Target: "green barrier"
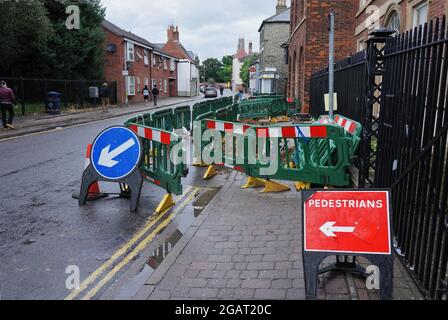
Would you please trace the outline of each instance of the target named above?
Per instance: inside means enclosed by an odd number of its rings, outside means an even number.
[[[174,109],[174,128],[176,129],[180,129],[185,128],[189,131],[191,130],[192,114],[189,106],[182,106],[184,107],[179,107]]]
[[[201,127],[203,132],[208,129],[214,129],[220,132],[224,143],[223,150],[233,150],[230,156],[224,153],[220,161],[212,164],[225,166],[245,173],[251,178],[273,179],[308,183],[344,187],[349,185],[349,176],[347,170],[351,163],[353,147],[351,138],[346,135],[344,128],[338,125],[319,124],[291,126],[251,126],[209,119],[202,120]],[[279,160],[273,174],[264,174],[269,167],[270,163],[264,164],[259,158],[259,154],[251,163],[249,159],[249,141],[255,142],[256,150],[265,150],[266,157],[275,157]],[[214,156],[214,146],[210,140],[203,145],[206,152]],[[292,150],[298,150],[298,154],[295,167],[291,167],[291,163],[294,162],[294,154]],[[261,146],[259,140],[260,136],[265,138]],[[277,154],[273,154],[274,150]]]

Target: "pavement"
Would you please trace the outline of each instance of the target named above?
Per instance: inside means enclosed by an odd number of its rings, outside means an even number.
[[[152,102],[147,105],[143,103],[127,106],[111,106],[108,113],[102,112],[101,107],[94,109],[80,110],[64,111],[61,115],[33,114],[25,117],[18,115],[13,123],[17,130],[0,130],[0,140],[25,135],[74,126],[118,117],[140,113],[148,112],[152,110],[167,107],[174,105],[186,104],[187,105],[191,102],[197,100],[199,97],[190,98],[176,97],[164,98],[160,99],[157,107],[154,107]]]
[[[296,192],[273,194],[260,194],[258,190],[241,190],[245,176],[234,171],[221,189],[166,258],[148,278],[141,280],[140,287],[133,296],[128,298],[139,300],[223,299],[278,299],[301,300],[305,298],[302,252],[301,195]],[[379,296],[377,291],[366,290],[365,280],[353,275],[334,272],[320,277],[318,300],[377,300]],[[397,258],[395,264],[394,289],[394,299],[419,300],[423,298],[407,272]],[[324,261],[323,266],[333,263],[331,259]]]

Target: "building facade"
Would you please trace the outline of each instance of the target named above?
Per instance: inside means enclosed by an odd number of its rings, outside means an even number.
[[[233,55],[232,74],[232,80],[231,87],[234,92],[244,89],[243,82],[240,75],[241,69],[245,61],[258,53],[253,53],[253,43],[249,41],[248,52],[246,51],[245,46],[245,39],[241,37],[238,41],[238,46],[236,54]]]
[[[302,103],[304,112],[308,112],[309,105],[310,79],[313,73],[328,66],[329,43],[329,14],[330,10],[334,11],[336,16],[335,49],[335,57],[336,61],[347,57],[356,51],[356,42],[352,32],[356,26],[356,16],[359,6],[359,0],[292,0],[291,4],[290,27],[290,36],[285,46],[288,50],[288,54],[289,75],[287,93],[289,98],[299,99]]]
[[[117,104],[130,104],[143,102],[144,98],[141,93],[146,84],[150,89],[156,84],[160,92],[160,97],[172,97],[177,96],[177,64],[178,60],[173,56],[168,54],[145,39],[124,30],[106,20],[102,24],[106,37],[104,42],[105,52],[105,79],[108,81],[117,81]]]
[[[440,18],[444,15],[448,15],[448,0],[359,0],[357,6],[355,35],[358,52],[366,48],[366,41],[368,38],[369,32],[376,28],[383,27],[395,30],[397,33],[401,33],[424,24],[429,21],[436,18]]]
[[[199,95],[200,78],[199,63],[197,56],[193,52],[186,49],[181,43],[179,29],[173,25],[170,25],[167,31],[167,41],[163,46],[163,50],[178,59],[177,66],[178,70],[177,75],[177,87],[178,95],[184,97],[193,97]]]
[[[285,62],[284,50],[281,46],[289,40],[290,24],[290,10],[286,5],[286,0],[278,0],[276,10],[276,14],[263,21],[258,31],[260,34],[260,41],[259,66],[260,70],[259,75],[259,83],[260,93],[265,94],[287,94],[288,70],[288,64],[287,59]]]

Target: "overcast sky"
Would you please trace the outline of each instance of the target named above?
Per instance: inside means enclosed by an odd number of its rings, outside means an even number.
[[[101,0],[106,8],[106,18],[123,29],[143,37],[154,43],[166,43],[166,28],[172,23],[179,26],[181,44],[198,54],[201,60],[211,57],[220,59],[226,54],[235,54],[239,37],[246,38],[246,49],[250,39],[254,44],[254,51],[258,51],[259,43],[259,37],[258,30],[263,20],[275,14],[275,7],[278,0],[210,0],[206,1],[200,0],[135,0],[131,1],[117,0]]]

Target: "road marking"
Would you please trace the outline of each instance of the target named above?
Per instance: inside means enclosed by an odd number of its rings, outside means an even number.
[[[63,300],[73,300],[91,284],[97,280],[101,274],[107,270],[113,263],[127,252],[132,246],[136,244],[141,237],[146,233],[159,221],[171,210],[169,209],[156,217],[154,216],[150,217],[142,228],[126,243],[107,261],[97,269],[81,284],[79,289],[73,291]],[[179,201],[185,197],[193,187],[188,187],[186,191],[176,200]]]
[[[139,253],[145,249],[158,234],[162,230],[169,224],[172,220],[188,203],[194,199],[196,194],[201,188],[195,188],[193,192],[191,192],[189,197],[183,201],[183,203],[177,207],[175,211],[170,214],[163,222],[158,225],[156,229],[143,240],[122,260],[91,290],[80,300],[89,300],[94,297],[101,288],[105,285],[126,265],[136,257]]]

